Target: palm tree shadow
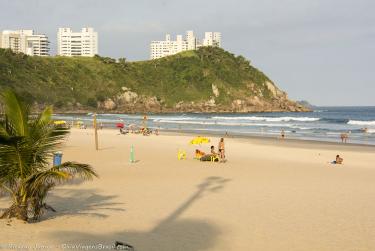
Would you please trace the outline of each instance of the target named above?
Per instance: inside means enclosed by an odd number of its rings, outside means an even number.
[[[52,193],[48,196],[47,203],[52,206],[57,212],[48,212],[43,216],[41,220],[46,220],[55,218],[60,217],[66,215],[84,215],[104,218],[108,216],[107,211],[126,211],[123,207],[123,203],[111,202],[118,196],[108,195],[104,195],[98,194],[96,190],[90,189],[84,189],[74,190],[62,188],[58,188],[59,194],[63,193],[66,196],[57,195],[57,193]]]
[[[210,193],[216,193],[222,190],[230,180],[219,177],[208,177],[202,183],[197,186],[197,191],[195,192],[166,218],[159,223],[153,228],[148,231],[143,232],[133,231],[135,232],[123,231],[98,235],[79,232],[58,231],[51,233],[51,237],[56,238],[62,243],[73,244],[93,245],[94,244],[114,245],[116,241],[127,243],[135,247],[135,250],[139,251],[143,250],[148,251],[174,251],[178,250],[193,251],[205,250],[213,246],[216,242],[218,237],[222,232],[215,224],[203,219],[178,219],[193,203],[202,198]]]

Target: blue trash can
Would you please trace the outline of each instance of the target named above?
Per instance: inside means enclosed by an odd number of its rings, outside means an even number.
[[[62,162],[62,152],[55,152],[53,158],[53,166],[57,166],[61,164]]]

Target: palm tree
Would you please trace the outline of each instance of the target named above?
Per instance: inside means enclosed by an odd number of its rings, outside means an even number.
[[[10,197],[12,201],[12,205],[7,209],[3,213],[0,218],[17,218],[25,221],[38,219],[47,209],[55,210],[44,202],[49,191],[57,185],[73,178],[80,178],[84,180],[88,180],[98,176],[90,165],[73,162],[66,162],[57,166],[50,165],[53,154],[59,147],[69,132],[69,129],[59,128],[54,128],[51,122],[52,108],[48,107],[41,113],[37,116],[31,116],[28,108],[12,91],[5,91],[1,96],[3,104],[3,113],[0,118],[0,190],[5,191]]]

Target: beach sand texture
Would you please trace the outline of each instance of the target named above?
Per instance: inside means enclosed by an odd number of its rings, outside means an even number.
[[[116,240],[128,243],[140,251],[259,250],[290,250],[349,251],[375,250],[375,147],[333,145],[324,143],[293,142],[273,140],[229,138],[225,139],[228,163],[205,163],[192,159],[195,147],[188,144],[192,136],[171,134],[158,136],[120,135],[117,130],[99,130],[99,141],[100,151],[95,151],[93,131],[73,129],[63,150],[63,161],[73,160],[93,165],[101,177],[90,182],[59,186],[48,196],[48,203],[56,209],[58,213],[47,213],[39,223],[25,224],[15,220],[0,220],[0,243],[5,251],[9,243],[22,246],[45,245],[52,250],[76,250],[71,245],[113,244]],[[179,148],[187,150],[188,160],[177,160],[177,152]],[[344,165],[330,165],[336,154],[340,154],[344,159]],[[136,163],[129,163],[130,145],[134,145]],[[0,198],[0,209],[4,209],[9,203],[8,198]],[[208,152],[209,145],[203,145],[197,147]],[[213,144],[217,147],[218,138],[211,137]]]

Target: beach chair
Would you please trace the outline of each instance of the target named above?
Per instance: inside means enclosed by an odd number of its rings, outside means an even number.
[[[210,161],[213,162],[219,162],[219,157],[216,155],[211,155]]]
[[[182,159],[186,160],[186,151],[184,150],[180,150],[179,148],[177,156],[178,160],[184,160]]]

